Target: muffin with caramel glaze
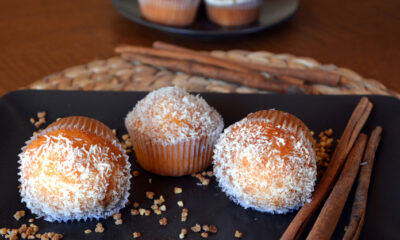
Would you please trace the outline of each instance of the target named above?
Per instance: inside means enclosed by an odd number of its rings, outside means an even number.
[[[313,146],[313,139],[309,130],[301,120],[291,114],[276,110],[263,110],[249,115],[245,118],[227,128],[217,142],[214,151],[214,174],[222,189],[235,203],[239,204],[245,208],[249,207],[262,212],[279,213],[284,213],[300,207],[310,201],[316,180],[316,156]]]
[[[130,185],[130,165],[127,155],[118,140],[107,126],[97,120],[85,117],[74,116],[60,119],[50,125],[43,131],[29,140],[20,155],[20,178],[21,186],[20,191],[23,201],[32,212],[48,221],[57,221],[80,220],[105,218],[114,214],[124,207],[128,200]]]

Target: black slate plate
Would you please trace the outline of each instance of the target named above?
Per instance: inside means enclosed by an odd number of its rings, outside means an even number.
[[[123,16],[137,23],[153,29],[175,34],[203,37],[223,37],[237,35],[243,35],[258,32],[272,27],[289,19],[297,11],[299,4],[299,0],[265,0],[263,1],[259,19],[254,23],[241,27],[223,27],[213,23],[207,18],[206,14],[205,7],[201,4],[196,20],[192,25],[182,28],[167,26],[150,22],[142,18],[141,17],[138,0],[112,0],[114,8]]]
[[[133,188],[131,200],[139,202],[148,209],[152,203],[145,198],[145,191],[154,191],[157,195],[162,194],[166,199],[167,212],[161,216],[168,217],[168,225],[162,228],[158,223],[159,216],[153,214],[147,217],[131,216],[128,207],[122,210],[124,223],[116,227],[112,219],[101,220],[106,229],[104,233],[92,233],[86,236],[83,231],[89,228],[94,230],[97,221],[62,223],[48,223],[40,219],[35,221],[41,232],[52,231],[64,234],[66,239],[132,239],[132,233],[137,230],[143,234],[142,239],[177,239],[181,228],[189,228],[197,223],[202,224],[215,224],[219,229],[217,235],[211,235],[208,239],[233,239],[233,234],[236,228],[244,233],[244,239],[278,239],[291,221],[295,213],[284,215],[272,215],[244,209],[231,202],[218,188],[214,179],[208,187],[197,186],[197,179],[189,176],[176,178],[155,176],[142,170],[135,162],[135,158],[132,153],[130,160],[141,175],[133,179]],[[121,134],[125,133],[123,119],[127,113],[147,93],[133,92],[72,92],[50,91],[17,91],[0,98],[0,185],[3,193],[0,199],[0,227],[18,227],[34,215],[29,213],[18,222],[11,216],[18,210],[27,208],[20,201],[17,178],[18,154],[25,141],[31,136],[35,128],[29,121],[30,117],[35,116],[38,111],[46,110],[48,114],[48,124],[60,117],[75,115],[83,115],[95,118],[116,129]],[[400,160],[400,151],[398,138],[400,134],[400,101],[393,98],[378,96],[368,96],[374,104],[374,109],[364,129],[367,134],[378,124],[384,126],[383,139],[376,155],[376,163],[371,184],[365,224],[361,235],[361,239],[400,239],[400,193],[397,186],[400,181]],[[332,127],[338,135],[342,132],[351,113],[361,96],[252,95],[208,94],[201,95],[222,114],[227,126],[241,119],[249,113],[262,109],[276,108],[287,111],[300,117],[315,133]],[[334,239],[341,239],[344,227],[348,220],[353,193],[352,192],[341,219],[335,232]],[[181,199],[189,210],[189,216],[186,223],[180,222],[181,209],[175,203]],[[187,239],[201,239],[200,234],[189,231]],[[179,195],[172,194],[175,186],[183,187],[183,193]],[[152,178],[152,183],[148,183],[148,178]]]

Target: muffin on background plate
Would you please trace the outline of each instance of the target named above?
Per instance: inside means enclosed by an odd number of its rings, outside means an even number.
[[[189,25],[194,21],[200,4],[200,0],[138,0],[142,17],[149,21],[160,24],[171,26],[181,27]]]
[[[251,114],[240,121],[230,126],[222,133],[215,146],[214,153],[214,174],[222,190],[236,203],[246,208],[252,208],[259,211],[274,213],[285,213],[297,209],[306,203],[311,201],[311,197],[316,181],[316,155],[313,145],[313,139],[309,130],[301,120],[291,114],[276,110],[263,110]]]
[[[192,95],[188,93],[183,89],[176,87],[164,87],[150,93],[143,99],[137,103],[131,112],[129,112],[125,120],[125,125],[131,138],[137,160],[140,165],[146,170],[156,174],[168,176],[179,176],[191,174],[204,170],[211,165],[214,144],[224,127],[223,120],[219,113],[213,108],[209,106],[205,100],[199,96]]]
[[[207,14],[210,20],[219,25],[227,27],[237,27],[246,25],[256,21],[258,19],[260,12],[262,0],[205,0],[206,6]]]
[[[20,155],[20,191],[22,200],[33,213],[51,222],[56,221],[61,222],[71,220],[81,220],[105,218],[114,214],[124,207],[128,200],[131,174],[129,161],[125,151],[118,140],[107,126],[97,120],[86,117],[74,116],[60,119],[50,125],[44,130],[30,139]]]

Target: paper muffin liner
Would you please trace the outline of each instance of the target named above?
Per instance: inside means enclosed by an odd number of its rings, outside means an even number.
[[[131,138],[137,160],[140,165],[146,170],[153,173],[166,176],[181,176],[195,173],[203,170],[209,167],[212,162],[212,156],[214,145],[219,135],[223,128],[223,123],[211,134],[207,136],[202,136],[198,138],[189,138],[185,141],[180,141],[176,143],[170,143],[151,138],[133,129],[127,129]]]
[[[54,122],[49,125],[44,131],[50,131],[63,129],[78,130],[84,131],[99,136],[103,137],[110,141],[118,140],[116,136],[113,133],[110,128],[103,123],[97,120],[88,117],[80,116],[71,116],[69,117],[61,118]],[[43,131],[38,135],[43,135]]]
[[[267,120],[272,122],[275,124],[299,137],[305,137],[312,147],[313,142],[313,138],[310,129],[300,119],[293,115],[289,113],[277,110],[272,109],[270,110],[263,110],[253,113],[249,114],[245,119],[263,120]]]
[[[206,0],[206,9],[208,17],[214,22],[220,25],[225,26],[240,26],[252,23],[259,17],[261,6],[261,0],[238,1],[210,0]]]
[[[217,0],[205,0],[206,5],[212,6],[223,7],[234,8],[238,8],[246,10],[250,8],[253,8],[261,6],[262,0]]]
[[[215,145],[213,158],[214,168],[214,175],[220,187],[232,201],[246,209],[251,208],[257,211],[278,214],[282,214],[290,212],[299,208],[311,200],[312,193],[314,189],[316,181],[316,156],[313,145],[313,138],[307,126],[299,119],[291,114],[275,110],[265,110],[250,114],[240,121],[228,127],[220,137]],[[306,162],[297,162],[296,158],[291,155],[289,156],[295,168],[300,168],[301,175],[294,174],[284,176],[287,178],[281,179],[288,185],[277,187],[268,182],[269,194],[264,193],[260,190],[257,194],[253,194],[246,193],[247,184],[255,179],[247,179],[244,170],[234,164],[235,158],[230,155],[239,152],[245,152],[245,149],[237,149],[246,138],[240,139],[236,139],[236,135],[229,135],[233,129],[237,129],[258,122],[272,123],[275,127],[284,131],[299,140],[298,144],[294,145],[293,148],[298,149],[303,147],[308,150]],[[268,163],[272,168],[275,174],[281,175],[279,171],[285,168],[286,160],[284,164],[279,161],[272,163]],[[258,149],[261,147],[272,146],[260,141],[259,146],[252,146]],[[275,202],[278,198],[281,203],[277,207]],[[308,161],[310,165],[305,168],[303,164]],[[280,137],[276,136],[276,142],[280,142]],[[253,155],[247,156],[248,159],[254,159]],[[257,133],[251,133],[257,137]],[[275,151],[275,149],[271,149],[267,151]],[[241,133],[243,132],[239,130],[235,130]],[[275,138],[272,134],[271,138]],[[302,141],[302,146],[299,145]]]
[[[76,221],[85,220],[83,221],[110,217],[125,207],[129,197],[131,185],[130,181],[132,177],[131,174],[131,165],[128,160],[129,158],[117,137],[112,133],[111,129],[101,122],[91,118],[80,116],[73,116],[71,117],[62,118],[52,123],[45,129],[36,135],[32,136],[21,149],[21,153],[19,155],[19,165],[18,169],[19,181],[21,184],[20,192],[21,196],[21,202],[25,202],[29,210],[39,218],[43,217],[45,221],[54,222],[64,222],[78,220]],[[95,209],[91,209],[85,213],[81,213],[79,207],[76,212],[71,212],[69,217],[60,216],[58,213],[53,211],[51,207],[44,205],[39,206],[33,203],[33,202],[37,201],[35,196],[23,190],[27,180],[24,178],[24,174],[22,170],[23,160],[25,157],[25,152],[30,144],[42,136],[44,136],[56,130],[78,130],[93,134],[104,138],[111,145],[117,148],[118,151],[122,153],[123,160],[125,164],[123,173],[126,173],[122,182],[125,187],[122,191],[121,197],[109,205],[114,205],[109,208],[104,209],[104,206],[99,206]]]
[[[161,24],[175,26],[183,26],[190,25],[195,19],[200,2],[200,0],[139,0],[139,4],[141,12],[142,17],[150,21],[155,22]]]

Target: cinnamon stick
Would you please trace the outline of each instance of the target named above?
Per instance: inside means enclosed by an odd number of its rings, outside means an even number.
[[[304,80],[299,79],[288,76],[280,75],[282,76],[276,76],[276,79],[280,80],[280,81],[295,85],[300,87],[303,86],[304,86]]]
[[[339,178],[324,205],[306,240],[329,240],[331,237],[335,229],[347,199],[357,175],[368,137],[364,134],[360,134],[357,139],[347,159]]]
[[[310,203],[306,203],[298,212],[280,239],[288,240],[293,239],[297,239],[301,234],[308,221],[329,192],[350,150],[354,146],[355,137],[359,134],[362,127],[365,123],[372,109],[372,104],[366,97],[362,97],[352,114],[341,137],[332,157],[329,165],[322,178],[316,187],[312,197],[312,201]]]
[[[354,235],[353,240],[358,240],[359,236],[361,232],[362,227],[364,223],[365,217],[365,212],[364,212],[360,220],[360,224],[358,226]]]
[[[272,75],[277,76],[290,76],[290,77],[303,79],[309,82],[323,84],[333,86],[338,86],[341,80],[341,75],[335,73],[312,68],[308,69],[297,69],[271,66],[252,63],[241,62],[229,59],[224,59],[225,62],[239,65],[254,70],[266,72]],[[155,48],[167,50],[189,54],[194,55],[200,55],[204,56],[205,54],[189,49],[166,43],[158,41],[153,43],[153,47]]]
[[[349,226],[348,226],[343,238],[345,240],[359,239],[358,238],[363,225],[366,209],[367,204],[368,192],[372,171],[374,163],[375,153],[379,144],[381,137],[382,127],[378,126],[373,131],[367,145],[364,156],[363,161],[364,165],[361,166],[358,183],[353,204],[352,209]]]
[[[153,48],[169,50],[181,52],[185,52],[193,54],[203,54],[200,52],[198,52],[194,50],[187,48],[186,48],[172,44],[163,42],[161,41],[154,41],[152,47],[153,45]]]
[[[126,46],[120,46],[115,48],[116,53],[131,53],[136,54],[147,55],[164,58],[170,58],[174,60],[178,60],[197,61],[195,62],[211,65],[222,68],[228,69],[234,71],[246,73],[253,72],[253,70],[247,67],[217,58],[207,55],[199,54],[195,54],[191,52],[171,50],[167,50],[154,48],[141,47],[137,46],[130,46],[124,45]]]
[[[154,65],[164,67],[171,70],[176,71],[185,72],[185,73],[203,76],[209,78],[213,78],[240,84],[247,86],[280,93],[285,93],[289,91],[302,91],[301,89],[299,90],[294,86],[288,84],[277,82],[268,81],[262,76],[258,74],[237,72],[208,65],[180,60],[173,60],[169,59],[161,58],[138,54],[134,54],[124,53],[120,57],[133,61],[139,61],[146,64]]]
[[[303,79],[309,82],[333,86],[338,86],[342,77],[338,74],[317,69],[299,69],[279,67],[275,67],[266,65],[244,63],[243,65],[250,67],[255,70],[263,71],[269,73],[273,75],[279,76],[284,75],[293,77]]]
[[[125,45],[117,47],[115,50],[118,53],[128,53],[145,55],[154,56],[152,57],[170,58],[173,60],[179,60],[192,61],[230,70],[234,71],[260,75],[269,80],[273,80],[273,76],[267,77],[250,68],[246,66],[242,66],[237,62],[227,60],[214,57],[208,54],[205,54],[188,49],[160,42],[156,42],[152,45],[159,47],[169,48],[168,49],[156,48],[148,48],[144,47],[132,46]],[[292,77],[283,75],[279,75],[274,78],[276,80],[290,85],[294,85],[305,89],[304,84],[304,80],[299,79]]]

